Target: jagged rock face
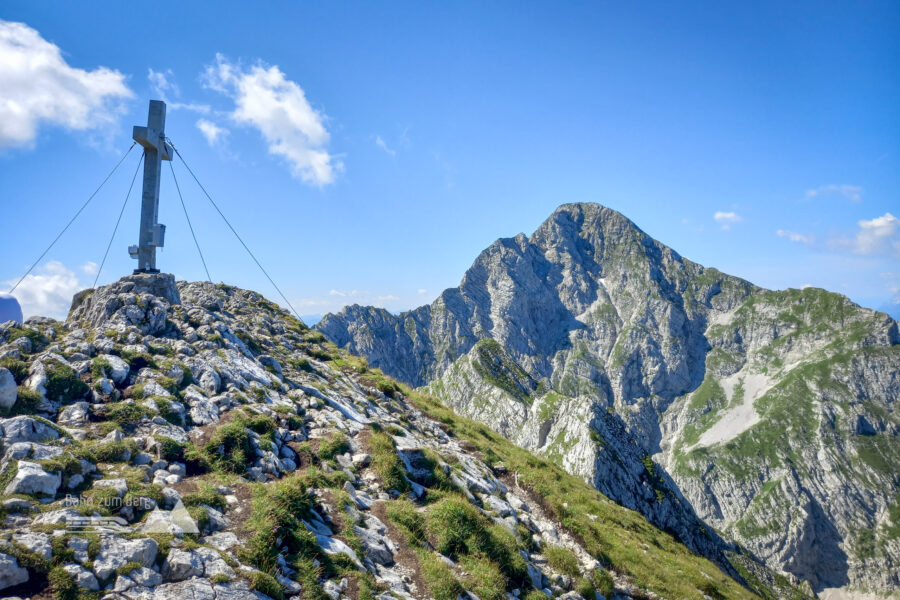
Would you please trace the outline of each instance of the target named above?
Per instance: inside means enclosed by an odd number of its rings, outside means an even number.
[[[32,319],[23,326],[0,326],[0,360],[17,385],[16,400],[0,413],[0,585],[3,597],[72,597],[82,594],[116,600],[204,598],[209,600],[328,599],[426,600],[474,596],[488,600],[510,600],[514,591],[526,599],[603,600],[607,597],[755,598],[794,591],[736,548],[716,554],[720,566],[699,557],[660,530],[568,475],[529,454],[515,473],[474,450],[473,438],[448,426],[458,415],[431,416],[416,407],[408,390],[333,345],[256,293],[208,283],[174,283],[170,275],[133,276],[76,298],[67,323]],[[536,392],[535,381],[491,344],[474,353],[480,372],[498,372],[518,400]],[[564,481],[570,493],[561,503],[518,481]],[[525,453],[493,435],[491,448],[515,458]],[[570,500],[584,506],[577,531],[566,513]],[[738,563],[755,572],[752,581],[736,574]],[[487,429],[467,421],[465,426],[483,436]],[[659,564],[668,572],[647,574]],[[661,557],[650,568],[646,556]]]
[[[809,581],[816,589],[849,586],[883,592],[900,588],[900,438],[900,418],[895,403],[900,394],[900,338],[896,322],[883,314],[858,307],[842,296],[815,289],[772,292],[689,261],[645,234],[619,213],[592,203],[561,206],[532,236],[498,240],[478,257],[457,288],[446,291],[432,304],[396,316],[377,308],[354,306],[324,318],[316,327],[335,343],[363,356],[389,374],[427,389],[459,412],[484,422],[518,444],[550,457],[626,506],[634,508],[699,551],[709,551],[707,535],[696,535],[694,514],[749,547],[771,565]]]

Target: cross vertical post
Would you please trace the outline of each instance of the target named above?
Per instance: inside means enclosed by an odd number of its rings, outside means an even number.
[[[172,160],[173,149],[165,140],[166,104],[162,101],[150,100],[147,126],[133,126],[133,139],[144,148],[144,165],[142,203],[138,245],[129,247],[129,254],[138,260],[138,267],[134,273],[158,273],[156,266],[156,248],[164,246],[165,225],[158,223],[158,215],[161,167],[161,160]]]

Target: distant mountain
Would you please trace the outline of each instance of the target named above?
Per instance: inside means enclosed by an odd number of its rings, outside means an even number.
[[[481,421],[519,445],[547,457],[704,553],[713,545],[694,514],[774,567],[808,581],[816,591],[842,587],[846,593],[900,591],[900,342],[897,322],[886,314],[859,307],[841,295],[814,288],[771,291],[690,261],[646,234],[622,214],[596,204],[562,205],[531,235],[498,240],[479,255],[457,288],[445,290],[433,303],[396,316],[374,307],[351,306],[323,318],[316,328],[337,344],[405,382],[423,387],[458,412]]]

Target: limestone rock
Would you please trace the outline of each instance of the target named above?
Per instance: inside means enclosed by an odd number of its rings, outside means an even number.
[[[340,347],[366,358],[369,365],[425,390],[458,412],[482,422],[526,449],[549,457],[618,502],[637,511],[702,554],[719,561],[728,545],[713,528],[728,533],[775,568],[812,582],[816,590],[849,586],[890,592],[900,587],[900,546],[888,540],[880,525],[897,500],[900,454],[883,450],[900,444],[900,418],[893,405],[900,392],[900,335],[897,322],[884,314],[854,305],[846,297],[816,289],[772,291],[692,262],[649,236],[621,214],[596,204],[568,204],[560,207],[531,235],[500,239],[480,254],[457,287],[446,290],[430,304],[395,316],[384,309],[354,305],[324,317],[315,328]],[[881,541],[869,557],[864,531],[875,531]]]
[[[54,496],[61,483],[61,478],[59,474],[46,472],[39,464],[21,460],[18,464],[18,470],[5,489],[5,494],[20,494],[50,496]]]
[[[7,554],[0,553],[0,589],[4,589],[16,585],[26,582],[29,578],[28,571],[23,567],[19,566],[16,558]]]
[[[54,440],[59,437],[59,433],[52,427],[43,422],[28,416],[19,416],[6,419],[0,419],[0,431],[4,444],[13,444],[19,442],[44,442],[50,440]]]
[[[152,566],[158,550],[157,542],[151,538],[127,540],[119,538],[102,538],[100,546],[100,550],[94,565],[94,571],[99,579],[104,580],[111,576],[118,568],[130,562],[136,562],[146,567]]]
[[[17,399],[18,389],[13,374],[6,368],[0,367],[0,408],[7,409],[13,406]]]

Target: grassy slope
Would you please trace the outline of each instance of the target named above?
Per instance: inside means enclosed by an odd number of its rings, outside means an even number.
[[[636,585],[668,598],[703,598],[704,594],[716,598],[752,598],[759,597],[722,572],[720,568],[710,561],[694,554],[670,535],[652,526],[638,513],[617,505],[579,479],[569,474],[557,466],[518,447],[481,424],[459,416],[432,398],[401,386],[403,391],[415,406],[446,425],[453,436],[470,441],[482,454],[487,462],[500,463],[518,475],[519,484],[541,497],[545,508],[566,528],[584,541],[586,549],[601,562],[630,577]]]

